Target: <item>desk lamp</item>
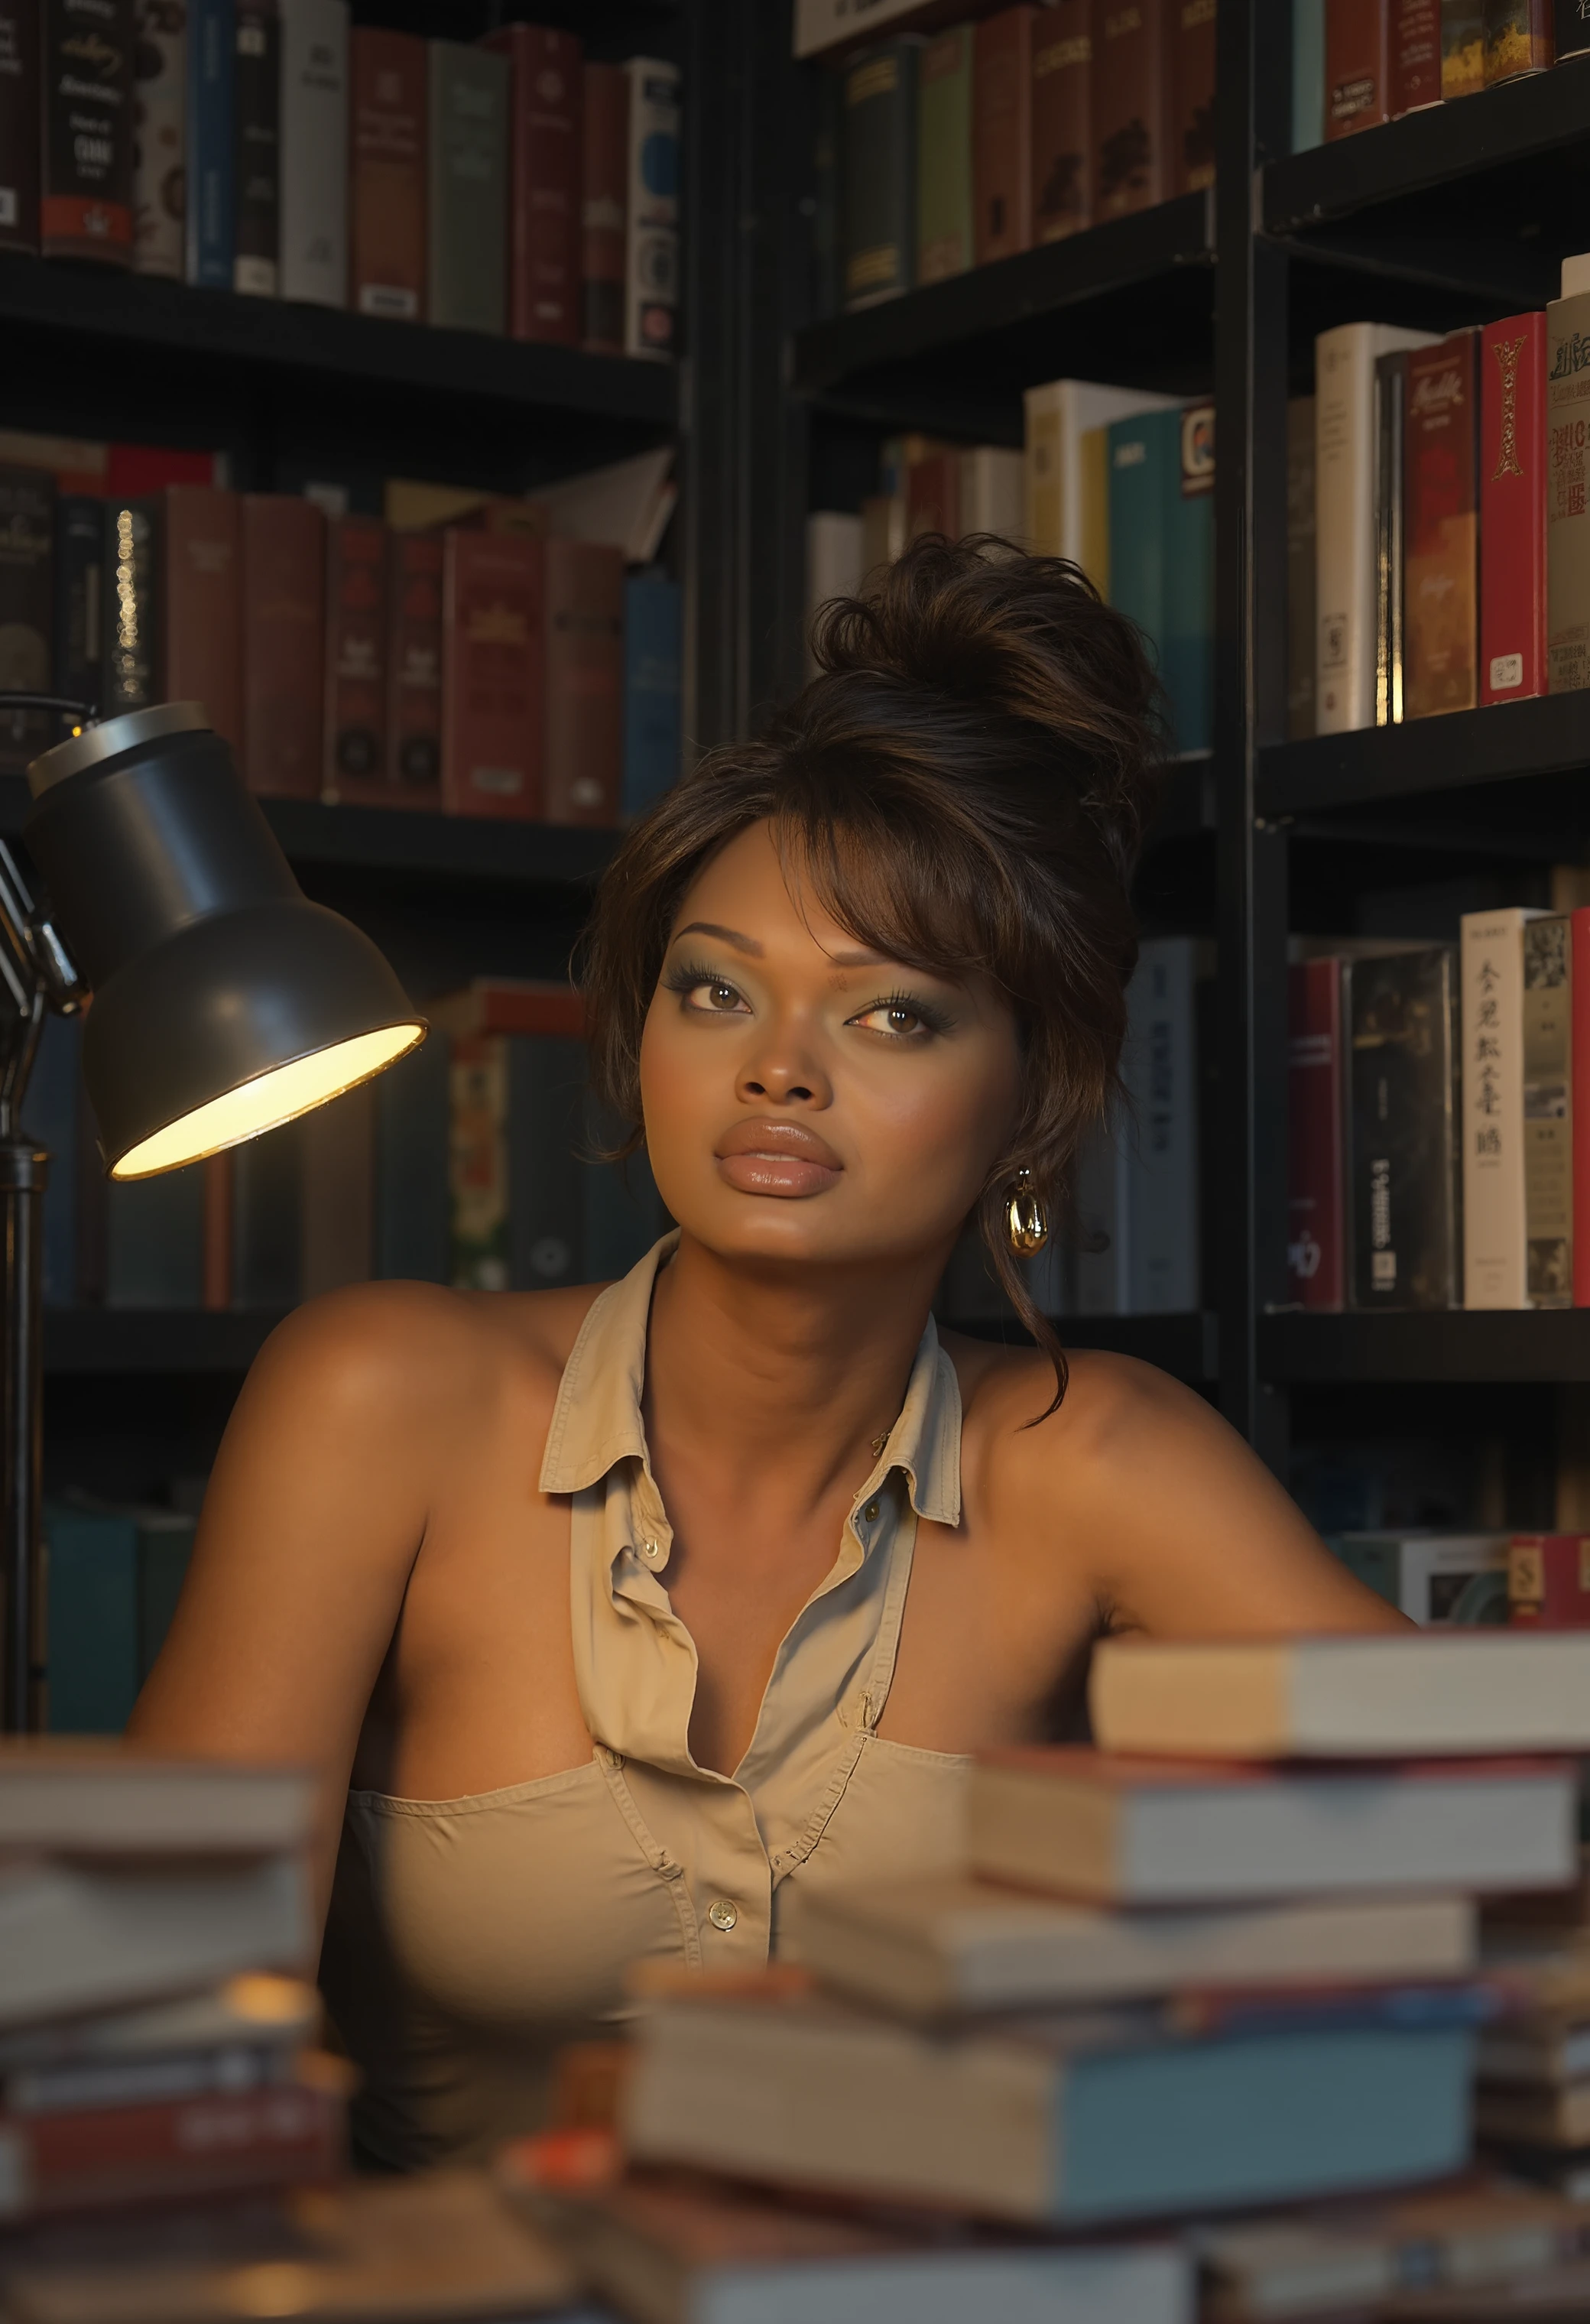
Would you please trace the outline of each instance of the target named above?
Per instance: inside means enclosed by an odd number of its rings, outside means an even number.
[[[42,707],[76,718],[73,733],[28,767],[32,805],[23,834],[48,897],[35,899],[9,849],[0,841],[0,1381],[3,1727],[14,1733],[39,1725],[45,1662],[40,1524],[41,1488],[41,1211],[50,1158],[21,1129],[21,1108],[46,1011],[86,1013],[81,1061],[108,1176],[133,1180],[182,1167],[292,1120],[364,1081],[421,1043],[427,1029],[378,948],[346,919],[306,899],[228,749],[197,703],[163,704],[94,724],[88,708],[41,696],[0,694],[0,710]]]

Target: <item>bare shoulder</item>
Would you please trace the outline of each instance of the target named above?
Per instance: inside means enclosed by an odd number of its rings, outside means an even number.
[[[1068,1351],[1068,1377],[1063,1398],[1054,1406],[1056,1381],[1048,1358],[1036,1350],[999,1348],[950,1332],[942,1336],[956,1367],[963,1401],[963,1463],[994,1490],[1040,1486],[1052,1495],[1062,1474],[1072,1489],[1134,1474],[1145,1458],[1163,1459],[1177,1441],[1235,1440],[1201,1397],[1169,1375],[1136,1359],[1098,1351]]]

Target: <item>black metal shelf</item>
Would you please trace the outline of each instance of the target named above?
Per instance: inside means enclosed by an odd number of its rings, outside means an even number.
[[[1190,1384],[1211,1382],[1218,1374],[1218,1317],[1208,1311],[1190,1314],[1118,1316],[1060,1316],[1052,1319],[1056,1333],[1068,1351],[1100,1351],[1134,1357]],[[1025,1342],[1025,1336],[1013,1321],[1009,1326],[988,1321],[961,1322],[950,1318],[945,1326],[979,1340]]]
[[[1380,727],[1267,747],[1261,754],[1255,802],[1261,814],[1272,818],[1313,814],[1561,773],[1590,765],[1590,689]]]
[[[244,1311],[127,1310],[94,1307],[46,1308],[44,1323],[44,1368],[51,1375],[129,1375],[243,1373],[286,1311]]]
[[[1389,1314],[1273,1314],[1258,1319],[1260,1378],[1288,1385],[1349,1383],[1561,1383],[1590,1380],[1590,1309],[1542,1311],[1441,1311]]]

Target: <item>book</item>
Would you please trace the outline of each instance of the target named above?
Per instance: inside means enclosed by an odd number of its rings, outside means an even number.
[[[1043,244],[1082,230],[1091,224],[1095,173],[1091,118],[1092,47],[1090,0],[1057,0],[1036,25],[1032,45],[1032,202],[1034,242]]]
[[[449,1278],[448,1105],[449,1053],[447,1039],[434,1032],[422,1046],[375,1079],[374,1270],[378,1277],[446,1283]]]
[[[44,1850],[76,1858],[203,1856],[275,1856],[305,1848],[313,1837],[317,1779],[302,1769],[181,1759],[97,1747],[8,1738],[0,1747],[0,1853],[22,1857]],[[0,2008],[4,2007],[7,1981],[0,1978]]]
[[[546,592],[544,544],[529,537],[451,529],[444,536],[443,602],[443,701],[441,798],[444,811],[534,819],[543,812]]]
[[[501,1035],[455,1036],[450,1043],[449,1125],[449,1242],[448,1281],[454,1288],[496,1291],[509,1287],[510,1252],[510,1204],[508,1151],[508,1043]]]
[[[1343,1036],[1341,963],[1331,956],[1289,965],[1288,1121],[1288,1286],[1290,1296],[1307,1310],[1336,1312],[1346,1305],[1347,1273],[1344,1228],[1344,1136],[1346,1047]]]
[[[1466,2081],[1474,2038],[1467,2028],[1374,2026],[1153,2043],[1097,2022],[1028,2021],[945,2036],[813,2001],[705,1998],[656,2002],[640,2020],[623,2123],[627,2153],[639,2162],[693,2166],[795,2188],[929,2204],[996,2218],[1079,2226],[1416,2181],[1458,2168],[1466,2156]]]
[[[625,354],[667,360],[676,353],[679,271],[679,145],[681,127],[681,78],[678,67],[657,58],[638,57],[628,60],[628,165],[626,189]],[[911,212],[908,201],[904,215],[908,226]],[[909,137],[909,120],[902,132]]]
[[[280,286],[280,24],[274,0],[234,0],[236,52],[234,84],[235,156],[234,173],[235,223],[233,288],[245,294],[276,296]]]
[[[1326,138],[1337,139],[1388,120],[1391,109],[1389,21],[1391,0],[1326,0]]]
[[[950,540],[959,539],[962,530],[959,512],[960,455],[944,451],[914,462],[907,471],[905,498],[905,536],[908,542],[928,534],[941,534]]]
[[[992,446],[979,446],[959,455],[956,498],[958,521],[963,534],[993,534],[1021,547],[1025,530],[1025,466],[1023,453]],[[858,561],[860,549],[859,519],[856,540]]]
[[[1442,56],[1442,95],[1447,102],[1482,91],[1484,85],[1484,0],[1441,0]]]
[[[1348,1180],[1343,1195],[1351,1226],[1349,1299],[1356,1309],[1447,1308],[1461,1304],[1459,1129],[1457,1104],[1458,982],[1453,951],[1442,947],[1351,959],[1341,964],[1344,1030],[1348,1047]]]
[[[152,494],[130,497],[115,493],[106,501],[104,662],[99,701],[102,716],[113,716],[152,705],[161,698],[162,661],[160,626],[159,579],[161,558],[160,500]]]
[[[1176,107],[1175,161],[1175,191],[1185,193],[1213,187],[1216,171],[1216,0],[1176,0],[1176,47],[1172,79]]]
[[[161,623],[165,648],[165,690],[168,700],[201,702],[214,731],[238,752],[243,745],[242,515],[238,495],[213,486],[181,484],[168,487],[164,495]]]
[[[1356,1578],[1422,1628],[1432,1623],[1489,1624],[1506,1615],[1507,1536],[1492,1533],[1463,1534],[1374,1532],[1347,1532],[1330,1538],[1327,1545]]]
[[[40,78],[41,75],[39,0],[0,0],[0,250],[38,254],[41,147]]]
[[[1107,598],[1109,587],[1108,523],[1109,466],[1103,432],[1114,421],[1177,406],[1177,399],[1074,380],[1058,380],[1025,390],[1024,401],[1026,481],[1025,535],[1033,553],[1064,558],[1080,566]]]
[[[186,5],[174,8],[169,0],[135,0],[133,101],[133,266],[137,272],[181,281],[185,271],[187,44]],[[0,51],[0,75],[4,69],[4,53]]]
[[[303,1194],[300,1212],[302,1296],[307,1298],[372,1277],[375,1255],[374,1176],[375,1168],[375,1113],[373,1084],[365,1083],[306,1115],[302,1124]]]
[[[623,353],[628,160],[628,82],[620,67],[587,59],[583,69],[581,215],[581,343],[589,352]]]
[[[1287,731],[1289,739],[1304,739],[1315,733],[1316,542],[1315,449],[1316,413],[1313,397],[1291,397],[1287,404]]]
[[[442,539],[438,534],[389,532],[388,637],[384,659],[387,677],[387,799],[391,805],[433,809],[440,807],[442,700]]]
[[[51,637],[54,592],[52,576],[55,521],[55,492],[51,475],[32,467],[0,466],[0,627],[6,640],[5,672],[17,691],[50,691],[52,668]],[[54,737],[54,728],[41,712],[0,712],[0,769],[19,773]],[[95,691],[104,683],[101,672]]]
[[[627,818],[641,814],[670,788],[680,773],[680,725],[683,604],[680,586],[664,572],[654,568],[626,576],[624,603],[623,763],[621,805]]]
[[[509,139],[511,69],[509,60],[481,47],[434,39],[429,42],[427,316],[431,324],[502,334],[507,321]]]
[[[547,822],[612,826],[619,823],[623,766],[624,560],[620,548],[553,538],[544,543],[544,742],[542,810]]]
[[[133,244],[133,0],[41,0],[42,89],[39,216],[41,247],[46,257],[87,259],[101,264],[131,265]]]
[[[826,70],[819,76],[813,149],[813,205],[809,290],[812,316],[820,319],[839,313],[841,304],[840,275],[840,194],[841,97],[839,75]]]
[[[303,1122],[297,1120],[267,1132],[234,1150],[231,1280],[233,1305],[239,1309],[272,1311],[295,1306],[302,1296]]]
[[[1549,915],[1530,918],[1523,927],[1523,1143],[1527,1247],[1526,1286],[1529,1305],[1539,1307],[1561,1307],[1573,1304],[1574,1235],[1571,924],[1567,916]]]
[[[391,625],[388,607],[389,537],[386,526],[375,517],[345,516],[326,522],[324,754],[319,795],[329,803],[386,805],[392,797],[386,724],[390,696],[386,659]]]
[[[1311,151],[1325,140],[1325,31],[1326,0],[1293,0],[1291,35],[1291,152]]]
[[[244,772],[250,788],[264,796],[317,797],[321,780],[326,618],[326,519],[308,499],[282,494],[244,494],[242,506],[244,635]]]
[[[1548,686],[1547,631],[1546,316],[1540,311],[1512,317],[1480,332],[1480,400],[1479,644],[1480,699],[1486,704],[1544,693]]]
[[[54,1500],[45,1507],[43,1528],[47,1550],[47,1693],[49,1730],[53,1734],[120,1735],[131,1713],[139,1690],[137,1527],[131,1517],[116,1512],[78,1508]]]
[[[906,507],[904,493],[869,495],[861,503],[862,540],[861,567],[864,579],[896,561],[905,546]]]
[[[1440,1979],[1472,1974],[1477,1954],[1474,1907],[1467,1896],[1442,1895],[1342,1900],[1336,1896],[1245,1904],[1237,1909],[1162,1907],[1151,1912],[1108,1911],[957,1875],[847,1886],[802,1895],[798,1913],[800,1960],[827,1989],[890,2015],[931,2020],[1006,2009],[1054,2009],[1205,1988]]]
[[[1128,1028],[1120,1070],[1133,1126],[1127,1161],[1126,1198],[1129,1208],[1127,1312],[1137,1314],[1191,1313],[1199,1307],[1199,1257],[1198,1081],[1194,1019],[1197,945],[1190,937],[1145,939],[1127,991]]]
[[[1590,1537],[1568,1534],[1513,1536],[1508,1549],[1508,1618],[1511,1624],[1558,1629],[1590,1629]]]
[[[939,281],[965,271],[973,263],[976,216],[973,191],[973,26],[960,23],[933,37],[920,51],[917,72],[916,243],[914,278],[920,284]]]
[[[972,168],[975,260],[981,265],[1028,248],[1033,241],[1032,55],[1037,9],[1030,5],[1016,5],[979,20],[974,28]]]
[[[1590,494],[1585,490],[1590,473],[1582,423],[1584,404],[1590,392],[1590,293],[1549,303],[1547,309],[1546,437],[1549,691],[1556,693],[1590,686]]]
[[[1484,21],[1484,76],[1486,88],[1519,76],[1544,70],[1554,63],[1554,0],[1485,0]]]
[[[577,344],[581,337],[582,160],[583,111],[580,42],[571,33],[535,24],[513,24],[487,35],[482,46],[508,59],[510,66],[510,200],[508,327],[515,338]]]
[[[280,288],[282,298],[340,308],[348,300],[349,86],[349,14],[347,0],[278,0],[280,29]]]
[[[1478,397],[1478,334],[1462,330],[1432,347],[1408,355],[1404,463],[1406,645],[1404,661],[1404,713],[1410,719],[1475,706],[1479,699],[1478,637],[1479,432]]]
[[[488,520],[507,530],[520,522],[528,530],[621,547],[628,563],[644,565],[655,559],[678,494],[672,480],[674,447],[667,445],[541,486],[530,502],[498,501],[492,503]]]
[[[501,1036],[582,1039],[585,1027],[584,999],[577,986],[565,981],[482,977],[427,1004],[432,1028],[455,1041]]]
[[[1477,2133],[1489,2140],[1520,2141],[1558,2149],[1576,2149],[1590,2142],[1590,2080],[1530,2089],[1524,2087],[1502,2088],[1488,2080],[1480,2083],[1475,2093],[1475,2116]]]
[[[1375,724],[1401,723],[1406,713],[1406,557],[1408,408],[1408,351],[1393,350],[1377,357],[1374,365],[1374,464]]]
[[[1524,929],[1532,914],[1525,908],[1464,915],[1461,927],[1463,1065],[1461,1079],[1464,1154],[1462,1184],[1465,1236],[1465,1305],[1469,1307],[1522,1307],[1530,1304],[1528,1208],[1523,1084],[1525,1076]]]
[[[185,276],[190,286],[232,289],[234,265],[234,101],[235,25],[234,0],[188,0],[188,60],[185,182]]]
[[[122,2089],[149,2097],[149,2073],[175,2069],[170,2088],[179,2087],[180,2068],[214,2069],[233,2053],[245,2074],[254,2071],[260,2080],[289,2080],[295,2053],[312,2042],[320,2028],[320,1999],[314,1988],[291,1977],[262,1971],[233,1978],[171,2000],[140,2004],[0,2033],[0,2098],[7,2110],[35,2112],[78,2104],[112,2102]]]
[[[919,41],[905,36],[851,61],[842,74],[841,280],[845,310],[853,311],[900,294],[913,285],[916,213],[915,88]]]
[[[1337,327],[1316,339],[1316,724],[1319,733],[1346,731],[1376,724],[1375,475],[1375,363],[1383,353],[1433,344],[1430,336],[1365,322]]]
[[[355,24],[350,37],[349,302],[360,313],[408,320],[423,319],[426,280],[427,44],[416,34]]]
[[[1557,0],[1554,22],[1554,46],[1556,58],[1559,60],[1570,55],[1590,52],[1590,0]]]
[[[1182,753],[1210,750],[1213,741],[1215,539],[1214,535],[1215,410],[1212,403],[1190,406],[1179,415],[1176,467],[1166,510],[1165,629],[1162,638],[1161,675],[1173,712],[1175,739]]]
[[[1177,0],[1143,0],[1139,6],[1096,9],[1093,21],[1092,114],[1095,170],[1094,217],[1099,222],[1153,206],[1173,193],[1176,177],[1171,155],[1172,40],[1170,36],[1170,12]]]
[[[1096,1650],[1089,1695],[1094,1734],[1107,1751],[1218,1754],[1238,1758],[1428,1757],[1492,1752],[1579,1750],[1590,1723],[1583,1683],[1590,1666],[1590,1644],[1569,1637],[1522,1637],[1502,1631],[1436,1628],[1418,1634],[1194,1643],[1107,1640]]]
[[[1440,16],[1439,0],[1391,0],[1389,32],[1389,113],[1393,118],[1442,101]]]
[[[1518,2082],[1552,2089],[1590,2078],[1590,2027],[1525,2021],[1484,2031],[1480,2040],[1477,2062],[1480,2080],[1489,2082]]]

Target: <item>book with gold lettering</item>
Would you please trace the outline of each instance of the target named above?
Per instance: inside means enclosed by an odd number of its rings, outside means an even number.
[[[1466,330],[1407,356],[1403,456],[1404,503],[1404,623],[1403,715],[1410,719],[1474,706],[1478,703],[1478,622],[1477,334]]]

